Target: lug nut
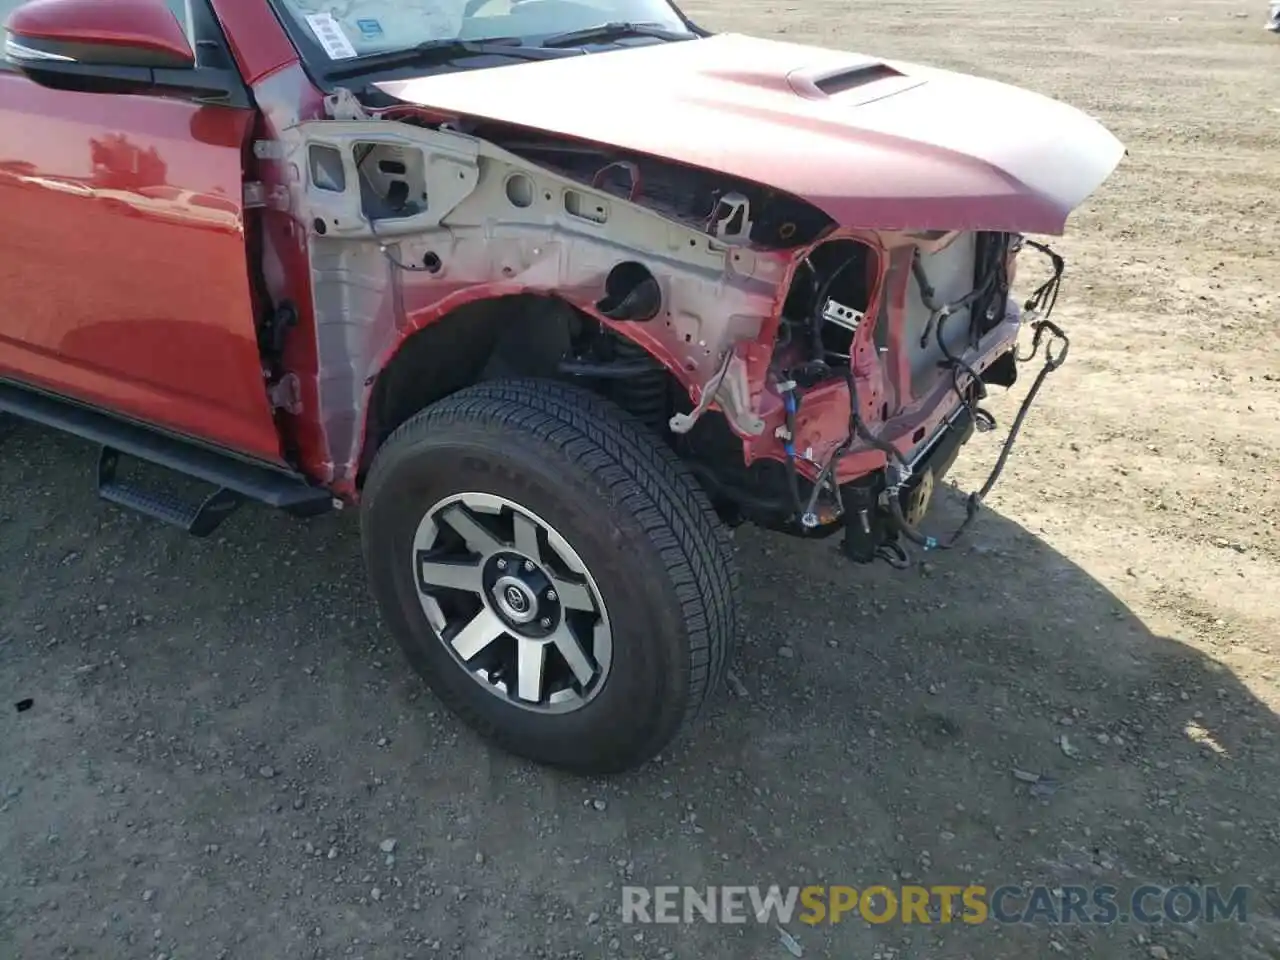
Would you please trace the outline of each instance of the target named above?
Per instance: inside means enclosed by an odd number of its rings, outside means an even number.
[[[524,563],[524,567],[525,571],[530,572],[534,571],[535,564],[530,560],[526,560]]]
[[[542,628],[550,628],[552,623],[551,619],[547,617],[544,617],[540,619],[539,623]]]
[[[554,602],[558,600],[558,596],[555,590],[553,589],[547,591],[546,595],[546,599],[551,602]]]
[[[501,570],[506,568],[507,564],[505,559],[498,559],[496,563],[496,567]]]

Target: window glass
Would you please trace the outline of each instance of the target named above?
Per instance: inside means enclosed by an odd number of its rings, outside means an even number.
[[[413,47],[426,42],[459,38],[477,40],[516,36],[535,43],[538,37],[621,21],[649,24],[677,32],[687,31],[683,21],[666,0],[344,0],[278,0],[279,6],[292,18],[300,32],[318,47],[331,61]]]
[[[185,33],[190,37],[190,24],[191,22],[188,5],[188,0],[167,0],[168,6],[182,26]],[[0,0],[1,4],[5,0]]]

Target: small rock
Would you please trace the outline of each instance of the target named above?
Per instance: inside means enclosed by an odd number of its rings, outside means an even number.
[[[142,900],[148,903],[154,900],[155,892],[153,889],[146,889],[142,895]]]
[[[1163,946],[1157,945],[1151,945],[1148,951],[1149,956],[1154,960],[1169,960],[1169,953]]]
[[[375,901],[380,901],[382,897],[382,893],[381,889],[377,887],[373,887],[370,892],[371,898]]]
[[[335,846],[331,846],[327,853],[327,859],[332,860],[336,859],[338,856],[338,848]]]
[[[275,778],[276,772],[273,767],[265,765],[260,767],[258,773],[265,779]]]
[[[606,801],[602,799],[596,799],[592,801],[593,808],[597,811],[605,811],[607,807]]]
[[[483,866],[485,863],[485,855],[481,852],[477,852],[474,858],[476,865]]]
[[[799,958],[804,957],[804,950],[800,943],[789,933],[780,927],[776,927],[779,937],[779,939],[783,947],[793,956]]]
[[[390,854],[394,852],[398,843],[394,838],[383,839],[379,845],[381,851],[386,854]]]
[[[746,687],[734,672],[728,671],[726,674],[726,682],[734,696],[740,699],[748,699],[749,693]]]
[[[1042,777],[1029,787],[1029,792],[1031,796],[1041,800],[1047,800],[1057,792],[1060,787],[1060,783],[1052,778]]]
[[[790,659],[794,657],[794,652],[793,648],[787,645],[783,645],[778,648],[777,653],[778,656],[785,659]]]

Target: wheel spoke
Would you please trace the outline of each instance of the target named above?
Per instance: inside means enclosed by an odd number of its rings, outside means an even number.
[[[520,638],[518,642],[518,661],[517,665],[518,695],[520,699],[535,703],[541,700],[546,653],[546,646],[542,642]]]
[[[551,550],[555,553],[566,567],[575,574],[581,575],[585,573],[585,568],[580,559],[561,535],[552,528],[547,528],[547,540]]]
[[[465,661],[470,660],[505,632],[505,627],[496,615],[486,606],[452,638],[451,644],[459,656]]]
[[[429,555],[422,551],[419,555],[420,586],[424,588],[441,587],[480,593],[483,589],[481,566],[471,562],[438,562],[424,559]]]
[[[576,637],[567,624],[562,623],[556,632],[552,635],[552,640],[572,671],[579,684],[585,686],[591,679],[595,672],[594,667]]]
[[[445,644],[461,669],[490,694],[523,712],[558,714],[570,713],[592,699],[610,676],[613,651],[610,620],[602,596],[583,559],[554,527],[522,505],[496,494],[469,492],[450,494],[427,509],[418,524],[406,563],[413,563],[418,602],[437,642]],[[463,602],[464,593],[476,599]]]
[[[518,512],[514,512],[514,524],[515,546],[516,550],[538,563],[542,562],[538,538],[538,528],[533,520]]]
[[[586,585],[572,582],[557,578],[553,578],[552,583],[561,604],[568,609],[583,611],[594,612],[596,608],[589,590]]]
[[[483,554],[491,553],[500,549],[502,545],[490,532],[474,519],[460,506],[455,504],[441,513],[440,518],[464,538],[469,549],[476,553]]]

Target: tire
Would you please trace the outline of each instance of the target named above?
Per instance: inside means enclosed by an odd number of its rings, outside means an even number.
[[[362,544],[372,591],[383,616],[413,666],[444,704],[481,735],[515,755],[578,773],[613,774],[641,766],[668,745],[722,682],[737,634],[737,572],[729,536],[692,474],[657,436],[621,408],[590,392],[550,380],[489,381],[460,391],[422,411],[396,430],[376,455],[362,495]],[[462,630],[491,634],[495,619],[502,632],[478,652]],[[554,621],[555,643],[525,635]],[[516,624],[531,602],[543,619]],[[519,557],[537,555],[533,573]],[[522,658],[541,641],[545,654]],[[533,676],[547,687],[534,698]],[[560,644],[567,631],[582,642]],[[419,589],[425,580],[448,585]]]

